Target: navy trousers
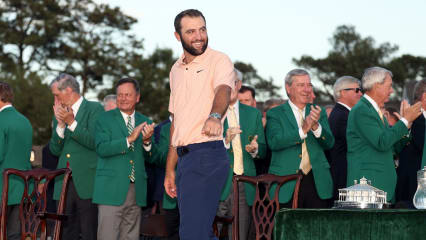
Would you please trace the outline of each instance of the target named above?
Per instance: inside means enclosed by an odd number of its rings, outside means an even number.
[[[177,194],[178,204],[180,216],[180,225],[179,230],[180,240],[201,240],[216,239],[212,230],[212,225],[218,206],[222,189],[225,183],[229,169],[229,160],[222,141],[207,142],[194,144],[176,148],[179,154],[176,178]]]

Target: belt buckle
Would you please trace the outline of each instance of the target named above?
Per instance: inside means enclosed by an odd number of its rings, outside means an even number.
[[[181,152],[182,150],[182,156],[187,154],[187,152],[188,154],[190,150],[189,149],[187,146],[183,146]]]
[[[190,150],[189,149],[187,146],[181,146],[183,147],[179,147],[178,150],[178,155],[181,157],[187,154],[187,152],[188,154]]]

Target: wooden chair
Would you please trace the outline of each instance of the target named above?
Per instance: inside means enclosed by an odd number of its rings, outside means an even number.
[[[24,185],[24,192],[19,207],[19,215],[21,226],[21,239],[29,239],[34,240],[38,239],[43,240],[47,239],[46,219],[54,219],[55,225],[53,239],[60,240],[61,222],[65,217],[64,213],[67,190],[68,182],[71,176],[71,170],[67,168],[55,170],[40,169],[36,169],[25,171],[10,168],[4,170],[3,177],[2,201],[1,208],[2,212],[1,219],[1,227],[0,240],[7,240],[6,228],[7,224],[7,207],[8,197],[9,179],[10,175],[16,175],[23,179]],[[46,212],[47,200],[46,195],[47,187],[52,180],[59,175],[64,175],[62,189],[56,213],[50,213]],[[41,193],[38,193],[38,187],[40,183],[44,183]]]
[[[279,210],[279,190],[284,183],[294,180],[297,180],[295,187],[293,197],[292,208],[297,208],[298,197],[300,182],[302,178],[302,174],[296,174],[284,176],[279,176],[271,174],[264,174],[256,177],[237,175],[233,176],[233,192],[239,193],[238,182],[247,182],[255,185],[256,189],[255,198],[252,207],[252,216],[256,231],[256,240],[272,240],[272,232],[274,225],[276,212]],[[233,229],[233,240],[239,240],[239,208],[238,206],[239,198],[238,194],[235,194],[233,205],[234,224],[232,225]],[[269,192],[270,188],[274,183],[276,186],[273,199],[271,199]],[[261,186],[264,186],[263,190]]]
[[[228,237],[228,233],[229,225],[231,225],[233,221],[233,217],[227,217],[215,216],[215,218],[213,224],[213,232],[215,236],[219,239],[223,238]],[[219,232],[218,224],[221,224],[222,226],[221,230]]]

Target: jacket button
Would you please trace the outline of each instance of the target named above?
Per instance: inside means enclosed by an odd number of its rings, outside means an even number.
[[[66,154],[66,157],[69,158],[70,158],[70,154]]]
[[[302,154],[299,154],[299,158],[302,158]]]
[[[325,140],[325,136],[323,136],[322,139]]]
[[[130,164],[133,164],[133,160],[130,160]]]

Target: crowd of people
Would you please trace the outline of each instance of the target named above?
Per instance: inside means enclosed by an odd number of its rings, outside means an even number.
[[[141,98],[139,83],[131,78],[121,78],[115,86],[116,94],[105,97],[103,104],[87,100],[81,96],[79,83],[72,75],[62,73],[50,83],[50,89],[55,98],[52,136],[47,149],[59,159],[56,168],[69,167],[72,171],[72,178],[69,184],[65,211],[69,216],[63,223],[62,239],[106,240],[139,239],[142,208],[154,201],[160,202],[166,214],[169,239],[216,239],[212,232],[212,224],[215,216],[232,216],[233,194],[239,194],[240,239],[252,239],[254,234],[250,210],[254,199],[254,185],[240,183],[240,193],[233,193],[231,181],[234,175],[254,176],[266,173],[281,175],[299,173],[303,175],[297,205],[302,208],[329,208],[337,197],[337,190],[352,185],[354,181],[364,177],[371,181],[372,185],[386,192],[389,201],[401,207],[413,207],[411,201],[416,189],[416,171],[426,164],[426,158],[423,154],[426,110],[426,80],[419,81],[415,88],[413,105],[403,101],[399,112],[386,109],[385,104],[392,92],[392,71],[379,67],[372,67],[365,70],[361,80],[351,76],[343,76],[337,79],[333,88],[336,105],[328,108],[316,105],[310,73],[302,69],[293,69],[285,75],[284,85],[288,100],[272,99],[265,102],[261,113],[256,107],[255,88],[242,85],[242,74],[236,70],[228,56],[209,47],[205,17],[198,10],[190,9],[178,14],[175,19],[175,37],[182,44],[183,52],[170,71],[170,118],[154,126],[150,118],[134,110]],[[0,170],[7,168],[30,169],[29,157],[31,150],[32,129],[29,121],[13,107],[13,91],[7,83],[0,82]],[[9,239],[20,239],[18,204],[24,188],[17,179],[12,179],[10,185],[8,216],[8,225]],[[282,186],[279,195],[280,207],[291,207],[295,181]],[[62,178],[55,179],[54,199],[59,200]]]

